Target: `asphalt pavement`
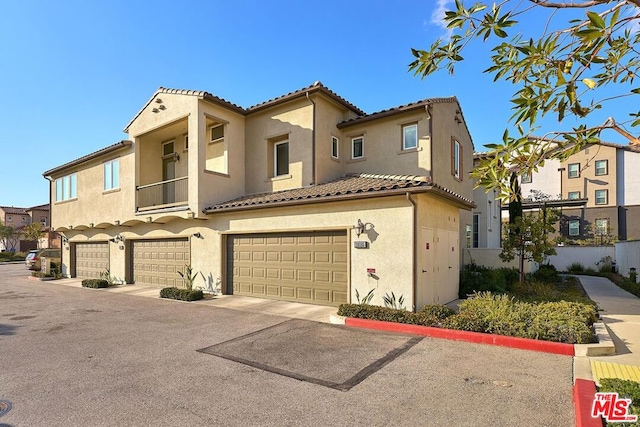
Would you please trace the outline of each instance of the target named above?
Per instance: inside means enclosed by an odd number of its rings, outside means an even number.
[[[536,352],[355,329],[254,312],[136,296],[27,280],[27,272],[22,265],[0,265],[0,401],[10,402],[11,409],[0,417],[0,424],[16,426],[160,426],[164,425],[279,426],[378,426],[401,425],[442,426],[567,426],[575,424],[572,397],[572,358]]]

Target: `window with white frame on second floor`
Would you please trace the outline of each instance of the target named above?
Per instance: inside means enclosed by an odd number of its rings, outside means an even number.
[[[602,190],[596,190],[595,193],[595,204],[598,205],[606,205],[608,202],[608,190],[604,189],[605,190],[601,189]]]
[[[568,165],[568,178],[579,178],[580,176],[580,163],[573,163]]]
[[[451,172],[454,177],[458,180],[462,180],[462,148],[460,144],[457,140],[453,139],[452,138],[451,157]]]
[[[289,141],[282,141],[274,144],[274,176],[280,176],[289,174]]]
[[[119,159],[113,159],[115,160],[108,161],[103,164],[104,187],[103,185],[104,191],[113,190],[119,188]]]
[[[580,191],[571,191],[569,192],[568,193],[568,199],[571,200],[575,200],[580,199]]]
[[[416,149],[418,145],[418,137],[417,133],[418,131],[418,127],[416,123],[412,123],[414,124],[409,124],[402,126],[402,150],[407,150]]]
[[[521,176],[521,183],[532,183],[532,175],[526,172],[523,172]]]
[[[569,220],[568,225],[568,232],[569,236],[579,236],[580,234],[580,221],[578,220]]]
[[[221,140],[224,139],[224,124],[217,124],[210,127],[210,142],[216,142]]]
[[[337,159],[339,158],[339,141],[338,137],[332,136],[331,141],[331,154],[332,158]]]
[[[607,175],[608,173],[608,160],[596,160],[595,163],[595,175],[598,176]]]
[[[364,157],[364,136],[360,136],[352,138],[352,159],[360,159]]]
[[[56,202],[64,201],[77,198],[77,175],[75,173],[56,179],[55,183],[56,187],[56,196],[55,198]]]

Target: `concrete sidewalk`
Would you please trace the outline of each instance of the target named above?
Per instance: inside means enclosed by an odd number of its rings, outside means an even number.
[[[640,380],[640,298],[622,289],[606,278],[593,276],[585,276],[579,275],[578,278],[589,297],[599,305],[601,320],[605,325],[615,346],[615,355],[595,357],[589,357],[589,365],[583,364],[589,370],[594,381],[599,384],[599,378],[615,378],[628,379],[636,381]]]
[[[330,315],[337,312],[337,307],[331,307],[308,304],[234,295],[218,295],[214,297],[207,297],[203,300],[190,302],[190,304],[206,305],[221,308],[252,312],[257,313],[329,323]],[[160,287],[132,284],[134,285],[120,285],[102,289],[99,291],[124,294],[159,299]],[[72,278],[52,281],[48,283],[73,287],[81,287],[81,279]]]

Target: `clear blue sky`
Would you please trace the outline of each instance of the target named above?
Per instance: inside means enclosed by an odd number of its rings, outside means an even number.
[[[55,1],[24,0],[0,4],[0,146],[2,150],[0,169],[0,204],[27,207],[48,202],[48,184],[42,172],[126,138],[122,130],[160,85],[169,88],[205,90],[242,106],[247,107],[309,85],[318,80],[368,113],[431,97],[457,95],[478,151],[486,143],[499,141],[510,114],[509,98],[513,90],[508,84],[492,84],[492,77],[481,73],[488,65],[488,46],[477,45],[452,77],[443,72],[422,81],[406,71],[411,58],[410,47],[427,48],[435,38],[445,35],[445,30],[433,22],[432,15],[440,2],[434,0],[299,1],[234,0],[230,1],[133,1],[129,0]]]

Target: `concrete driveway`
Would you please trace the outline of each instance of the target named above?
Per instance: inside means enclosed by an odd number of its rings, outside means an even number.
[[[0,265],[0,401],[10,401],[13,407],[0,418],[0,424],[20,426],[208,425],[239,426],[257,425],[370,426],[407,425],[442,426],[567,426],[575,424],[572,400],[572,358],[482,345],[374,332],[250,312],[62,286],[52,282],[27,281],[23,265]]]

